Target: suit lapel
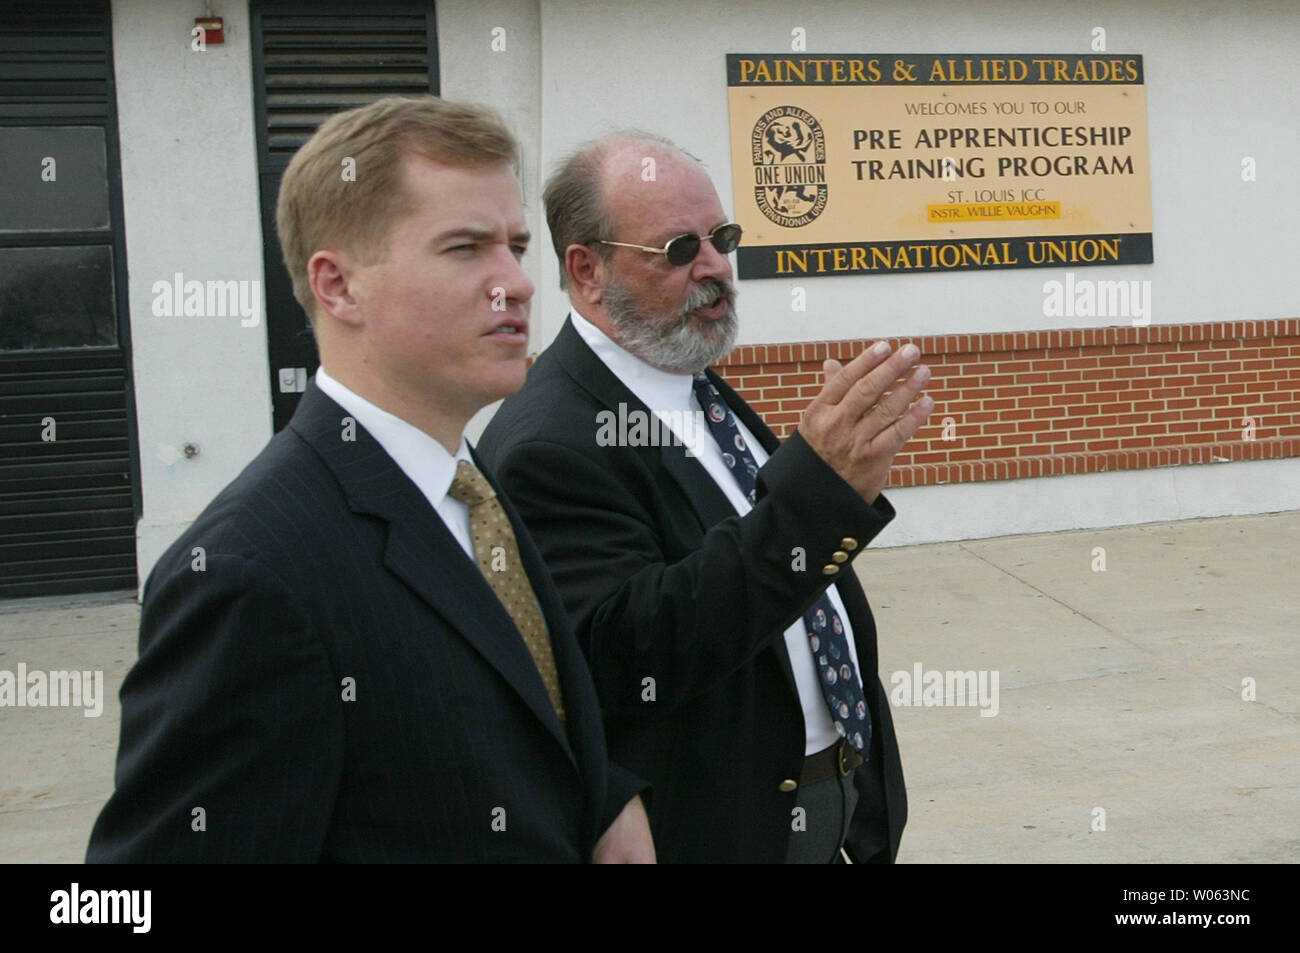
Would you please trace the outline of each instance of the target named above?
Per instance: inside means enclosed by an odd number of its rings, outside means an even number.
[[[606,407],[616,411],[621,401],[629,410],[636,409],[649,413],[643,402],[612,373],[583,340],[569,318],[565,323],[552,346],[559,361],[576,384],[589,392]],[[684,446],[660,446],[660,457],[665,469],[679,485],[705,530],[724,519],[738,515],[734,507],[701,463],[686,454]],[[710,368],[706,373],[730,407],[759,441],[770,456],[779,447],[779,440],[737,393]],[[797,693],[797,687],[783,638],[773,649],[790,688]]]
[[[589,392],[608,409],[617,412],[620,404],[624,405],[629,413],[639,411],[648,415],[652,412],[594,353],[578,333],[571,320],[567,319],[552,347],[559,361],[576,384]],[[698,518],[704,530],[724,519],[736,515],[735,509],[699,461],[686,455],[686,447],[669,444],[657,448],[662,465],[678,484]]]
[[[437,611],[498,671],[567,750],[569,744],[533,659],[508,613],[484,578],[477,564],[471,561],[434,511],[433,518],[391,523],[385,565]]]
[[[290,426],[317,451],[338,479],[354,512],[380,517],[390,525],[384,557],[386,567],[470,643],[516,691],[572,757],[568,741],[533,660],[516,627],[490,586],[421,492],[366,430],[357,425],[354,440],[340,439],[346,411],[317,388],[314,381],[310,383]]]
[[[550,633],[553,652],[570,727],[586,712],[598,710],[599,705],[586,661],[573,634],[570,620],[559,591],[522,519],[493,477],[471,448],[474,459],[497,491],[499,499],[515,530],[517,543],[523,565],[529,577]],[[577,761],[588,767],[604,756],[603,745],[598,753],[593,746],[593,737],[600,737],[600,732],[577,730],[570,733],[571,752]],[[557,721],[547,696],[545,701],[549,715]]]

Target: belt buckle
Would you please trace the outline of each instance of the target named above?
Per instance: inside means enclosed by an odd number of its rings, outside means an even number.
[[[852,772],[847,763],[847,754],[848,748],[847,739],[842,738],[838,744],[836,750],[836,765],[838,773],[841,778],[848,776]]]

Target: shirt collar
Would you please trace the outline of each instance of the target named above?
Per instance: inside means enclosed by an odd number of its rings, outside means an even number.
[[[692,386],[693,375],[668,372],[650,365],[615,342],[601,330],[580,314],[576,306],[571,306],[571,318],[575,329],[596,355],[622,383],[626,386],[652,411],[694,410]]]
[[[451,454],[440,442],[406,421],[374,405],[333,378],[321,366],[314,377],[320,390],[342,407],[374,438],[436,509],[446,498],[460,460],[473,463],[464,435],[455,454]]]

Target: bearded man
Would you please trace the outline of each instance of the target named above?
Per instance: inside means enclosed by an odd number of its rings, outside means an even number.
[[[883,341],[848,364],[827,360],[825,386],[784,445],[709,365],[729,353],[738,331],[729,254],[740,241],[702,164],[663,139],[628,133],[586,144],[561,164],[545,191],[546,216],[572,310],[554,342],[538,357],[522,390],[504,402],[484,434],[477,451],[516,504],[564,599],[600,694],[611,756],[652,782],[651,826],[661,862],[892,862],[907,814],[903,775],[885,691],[877,676],[876,626],[851,562],[895,515],[882,493],[894,455],[929,415],[933,401],[918,396],[930,375],[911,344],[893,354]],[[610,415],[653,424],[624,430],[611,446]]]

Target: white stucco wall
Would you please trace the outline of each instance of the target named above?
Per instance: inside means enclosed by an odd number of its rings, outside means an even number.
[[[1300,184],[1290,159],[1300,151],[1300,91],[1290,74],[1300,54],[1300,4],[1265,0],[1231,6],[1207,2],[1096,0],[1092,3],[922,0],[906,3],[656,0],[442,0],[436,5],[442,95],[484,102],[501,110],[524,144],[521,180],[534,242],[524,264],[539,288],[532,307],[532,349],[539,352],[557,334],[567,308],[540,206],[541,186],[556,160],[579,142],[626,125],[668,134],[707,162],[726,209],[732,202],[724,54],[787,51],[793,27],[806,30],[809,52],[1088,53],[1093,27],[1107,29],[1107,52],[1144,55],[1152,170],[1155,264],[1087,270],[1089,278],[1151,279],[1154,323],[1290,317],[1300,312],[1292,274],[1300,220],[1284,211],[1300,206]],[[141,578],[164,548],[263,446],[271,433],[265,323],[241,328],[239,318],[154,317],[152,284],[182,271],[187,279],[263,281],[247,2],[243,0],[114,0],[112,10],[144,515],[138,529]],[[1300,459],[891,490],[901,515],[877,545],[1300,508]],[[790,280],[750,280],[740,284],[741,344],[1030,329],[1055,326],[1042,312],[1043,283],[1061,272],[1035,269],[954,274],[886,275],[804,279],[808,311],[791,312]],[[193,19],[208,12],[225,18],[226,42],[199,54],[189,48]],[[1242,183],[1239,163],[1247,154],[1257,161],[1258,181]],[[467,428],[473,440],[494,408],[487,408]],[[200,447],[193,460],[179,454],[186,442]]]
[[[871,545],[876,548],[921,543],[1116,526],[1210,517],[1266,513],[1300,509],[1300,461],[1289,459],[1152,468],[1143,470],[996,481],[950,486],[932,486],[889,489],[885,493],[899,515]]]
[[[197,53],[189,47],[195,16],[207,15],[203,3],[113,0],[112,13],[132,343],[143,506],[137,537],[141,583],[160,554],[262,447],[271,435],[265,320],[244,328],[239,317],[155,317],[153,284],[183,272],[185,279],[263,282],[262,245],[253,117],[247,2],[212,0],[210,12],[225,19],[225,43]],[[198,455],[187,459],[181,452],[187,442],[198,447]]]

